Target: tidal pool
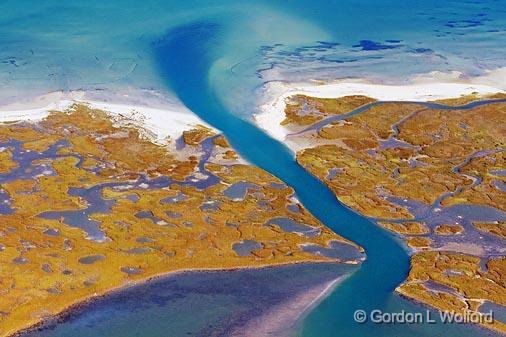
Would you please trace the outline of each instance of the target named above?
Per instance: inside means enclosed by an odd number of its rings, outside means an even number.
[[[260,188],[258,185],[244,181],[240,181],[231,185],[224,190],[223,193],[225,196],[233,200],[243,200],[249,190],[257,190]]]
[[[233,244],[233,250],[240,256],[250,256],[253,251],[259,249],[263,248],[262,244],[261,244],[254,240],[243,240],[245,241],[238,242]]]
[[[280,227],[283,231],[288,232],[295,233],[309,237],[317,237],[320,233],[320,229],[304,224],[298,222],[292,219],[285,217],[279,217],[269,220],[264,226],[275,225]]]

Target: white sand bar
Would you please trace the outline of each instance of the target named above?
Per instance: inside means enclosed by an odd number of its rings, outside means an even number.
[[[86,104],[92,108],[103,110],[108,113],[119,126],[128,124],[136,126],[143,130],[143,135],[148,137],[153,141],[157,143],[165,144],[168,139],[174,140],[181,136],[182,132],[190,129],[197,125],[207,125],[193,113],[181,105],[172,105],[154,108],[144,105],[137,106],[126,103],[115,103],[92,100],[87,99],[86,93],[76,91],[68,93],[51,93],[26,102],[12,104],[5,106],[0,106],[0,122],[27,121],[37,121],[43,119],[52,111],[63,111],[67,109],[75,103],[81,103]]]
[[[266,88],[266,93],[268,97],[268,102],[260,107],[260,112],[254,116],[255,123],[276,139],[283,141],[289,132],[286,128],[279,124],[286,118],[284,113],[287,97],[299,94],[321,98],[336,98],[351,95],[363,95],[385,101],[429,101],[448,98],[454,98],[473,93],[481,95],[504,92],[504,89],[484,84],[476,84],[469,81],[465,83],[433,83],[427,82],[404,85],[389,85],[339,81],[334,83],[322,84],[290,84],[278,82],[269,83]]]

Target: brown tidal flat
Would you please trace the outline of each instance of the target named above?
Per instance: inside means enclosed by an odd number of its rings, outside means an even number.
[[[481,96],[475,93],[474,94],[464,95],[461,96],[456,98],[442,99],[434,101],[434,102],[443,104],[448,105],[457,106],[467,104],[472,102],[479,101],[485,99],[501,99],[506,98],[506,94],[504,93],[498,93]]]
[[[458,312],[466,310],[479,310],[479,306],[486,300],[506,307],[506,289],[504,283],[506,275],[506,256],[490,259],[487,264],[487,271],[480,270],[480,258],[447,252],[421,252],[414,255],[411,260],[411,268],[408,278],[404,284],[396,290],[403,295],[417,300],[438,309]],[[486,327],[502,332],[506,332],[506,323],[496,320],[490,324],[486,324]],[[437,288],[432,288],[434,284],[441,285],[453,290],[443,291]]]
[[[366,104],[373,102],[377,100],[361,95],[347,96],[339,100],[323,98],[316,98],[303,95],[296,95],[288,99],[285,112],[286,117],[282,124],[287,125],[293,124],[298,125],[309,125],[331,115],[336,115],[348,112]]]
[[[506,240],[506,223],[504,222],[499,222],[495,223],[474,223],[474,226],[480,230],[496,235]]]
[[[4,173],[8,172],[13,168],[17,166],[15,162],[12,159],[12,152],[7,149],[2,149],[0,152],[0,173]]]
[[[506,199],[504,186],[506,182],[506,102],[493,102],[467,109],[459,106],[485,99],[503,99],[506,94],[500,93],[484,97],[470,95],[435,102],[453,107],[451,110],[432,107],[419,103],[383,102],[357,114],[327,120],[328,117],[346,114],[358,106],[356,95],[326,100],[300,95],[287,99],[286,120],[290,121],[289,127],[298,132],[288,136],[289,141],[301,147],[307,144],[313,144],[297,152],[296,159],[303,167],[326,183],[340,201],[359,212],[376,220],[378,224],[402,237],[413,252],[409,277],[397,290],[403,295],[441,310],[479,310],[479,306],[486,301],[506,306],[506,245],[505,236]],[[506,322],[495,321],[485,327],[506,333]],[[360,97],[360,103],[371,102],[375,100]],[[308,107],[316,111],[308,118]]]
[[[114,289],[170,272],[193,269],[228,269],[303,262],[336,260],[301,250],[303,244],[315,244],[325,247],[334,240],[350,243],[325,227],[295,200],[294,191],[269,173],[241,161],[229,146],[225,138],[204,127],[197,127],[184,133],[182,147],[177,149],[174,141],[162,146],[153,143],[134,127],[118,127],[104,111],[90,109],[85,105],[75,105],[66,112],[54,112],[38,123],[20,122],[0,125],[0,141],[6,149],[0,152],[0,183],[10,202],[11,212],[0,212],[0,336],[7,336],[55,315],[76,304]],[[286,218],[311,232],[288,230],[268,221],[274,218]]]

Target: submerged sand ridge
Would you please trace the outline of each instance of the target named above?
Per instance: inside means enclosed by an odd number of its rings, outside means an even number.
[[[412,251],[411,270],[405,283],[397,289],[401,294],[441,310],[478,311],[481,304],[490,302],[506,306],[505,272],[506,264],[506,247],[502,233],[506,217],[505,191],[501,188],[505,180],[505,162],[506,130],[502,121],[506,119],[506,93],[474,94],[428,102],[378,101],[363,95],[350,95],[337,98],[322,98],[299,94],[286,98],[283,125],[286,131],[286,142],[295,150],[298,163],[326,183],[340,201],[402,237]],[[505,333],[506,323],[496,320],[488,327]]]
[[[64,111],[54,111],[42,120],[13,122],[0,125],[0,142],[2,157],[0,180],[2,190],[0,216],[3,226],[0,232],[0,277],[2,300],[0,304],[0,335],[9,335],[59,313],[77,303],[120,287],[173,271],[195,269],[222,269],[252,267],[312,261],[333,261],[358,264],[363,258],[363,253],[351,258],[348,252],[341,254],[337,242],[361,251],[359,247],[337,235],[324,226],[297,202],[292,189],[267,172],[245,163],[230,147],[226,139],[203,124],[187,130],[177,139],[154,143],[136,123],[111,118],[110,114],[83,104],[74,104]],[[306,251],[308,243],[322,249]],[[244,248],[244,242],[255,242]]]

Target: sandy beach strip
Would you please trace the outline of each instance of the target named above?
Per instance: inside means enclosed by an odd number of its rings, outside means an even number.
[[[254,122],[272,137],[283,142],[290,131],[280,124],[285,118],[286,98],[296,95],[305,95],[320,98],[337,98],[350,95],[363,95],[383,101],[431,101],[441,99],[454,98],[475,93],[479,95],[484,95],[505,92],[506,88],[506,82],[500,78],[506,78],[506,68],[502,68],[485,76],[465,79],[452,74],[444,76],[438,73],[432,73],[414,78],[412,83],[404,85],[395,85],[377,84],[362,80],[340,80],[327,83],[297,83],[269,82],[264,89],[266,103],[261,105],[258,113],[254,115]]]
[[[51,111],[64,111],[74,104],[85,104],[94,109],[102,110],[109,114],[117,126],[121,126],[126,124],[135,126],[145,131],[143,135],[158,144],[166,145],[169,139],[174,140],[180,137],[183,131],[189,130],[198,125],[203,125],[212,128],[181,104],[168,104],[164,106],[157,104],[150,105],[148,100],[141,105],[134,105],[127,100],[109,101],[104,93],[100,94],[105,100],[96,100],[97,96],[83,91],[74,91],[72,92],[54,92],[19,103],[0,106],[0,122],[7,122],[24,121],[33,122],[38,121],[48,116]],[[112,97],[117,99],[118,95]]]

